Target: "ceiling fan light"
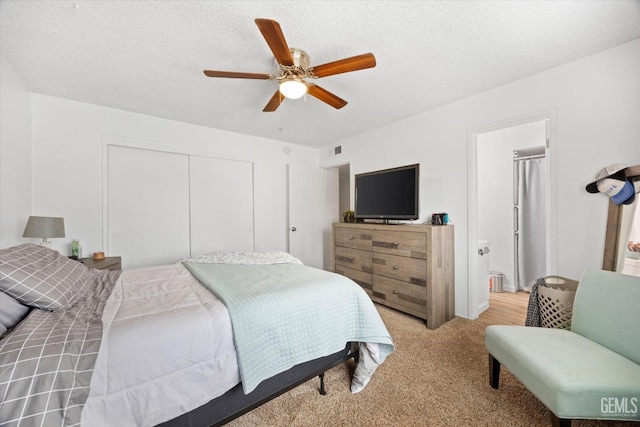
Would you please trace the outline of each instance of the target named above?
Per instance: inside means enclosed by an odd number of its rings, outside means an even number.
[[[303,80],[292,78],[281,80],[279,86],[279,90],[281,94],[287,98],[292,99],[297,99],[303,96],[307,93],[308,87],[306,83]]]

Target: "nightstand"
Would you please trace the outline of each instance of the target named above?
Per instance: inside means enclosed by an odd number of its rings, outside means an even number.
[[[92,258],[83,258],[79,261],[89,268],[93,268],[101,270],[121,270],[121,257],[106,257],[100,260],[95,260]]]

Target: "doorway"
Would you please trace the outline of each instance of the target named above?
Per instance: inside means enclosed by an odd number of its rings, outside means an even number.
[[[514,240],[514,287],[516,292],[521,290],[530,291],[532,282],[546,274],[546,178],[545,170],[546,166],[545,146],[541,146],[514,150],[513,167],[513,200],[514,222],[513,234]],[[544,140],[539,141],[544,144]]]
[[[540,146],[544,157],[543,185],[544,190],[543,203],[536,203],[541,210],[544,229],[537,229],[537,235],[544,237],[532,246],[542,246],[541,256],[544,261],[543,271],[540,276],[551,274],[556,270],[556,233],[555,229],[556,189],[552,182],[555,178],[553,152],[555,114],[553,110],[476,129],[469,130],[468,185],[468,266],[469,270],[468,305],[469,318],[474,319],[489,306],[488,280],[482,278],[478,269],[482,266],[478,254],[478,240],[490,242],[490,271],[504,273],[503,286],[504,291],[516,292],[521,285],[516,277],[516,234],[517,208],[513,205],[518,183],[515,179],[516,165],[514,161],[514,150],[522,157],[535,156],[531,151]]]
[[[350,164],[345,164],[337,167],[338,171],[339,183],[339,192],[338,216],[341,220],[344,212],[348,210],[352,210],[351,205],[351,194],[350,187],[351,189],[350,178]]]
[[[351,186],[350,163],[330,166],[326,169],[328,178],[327,181],[327,205],[326,216],[327,220],[325,230],[326,231],[324,244],[325,260],[325,269],[329,271],[335,271],[335,267],[333,249],[333,223],[342,221],[344,212],[351,209]]]

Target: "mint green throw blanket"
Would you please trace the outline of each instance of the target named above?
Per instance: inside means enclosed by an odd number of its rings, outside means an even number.
[[[249,394],[261,381],[301,363],[334,353],[344,348],[347,342],[359,342],[378,343],[379,353],[377,363],[381,364],[394,350],[393,342],[373,303],[362,288],[346,277],[333,273],[297,264],[246,265],[238,264],[208,264],[184,262],[189,271],[224,302],[229,312],[233,328],[238,361],[244,392]]]

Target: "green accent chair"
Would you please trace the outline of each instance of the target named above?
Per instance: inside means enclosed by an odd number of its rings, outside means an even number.
[[[570,427],[572,419],[594,419],[640,421],[640,278],[607,271],[587,270],[583,274],[576,293],[573,309],[571,330],[507,325],[491,325],[485,329],[485,345],[489,355],[489,369],[490,385],[497,390],[499,384],[500,368],[502,364],[549,409],[553,426]]]

